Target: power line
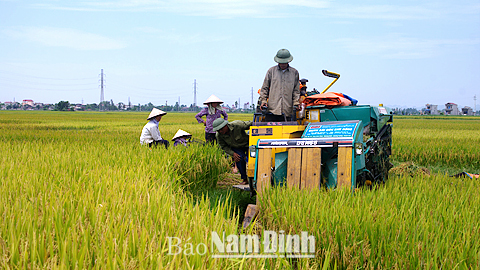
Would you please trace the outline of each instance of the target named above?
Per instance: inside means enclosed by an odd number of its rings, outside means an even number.
[[[110,89],[111,88],[119,89],[123,89],[126,90],[122,93],[130,93],[131,91],[135,91],[134,95],[135,94],[140,94],[144,96],[147,95],[154,95],[160,93],[164,96],[171,97],[171,98],[176,97],[179,93],[183,95],[187,95],[191,92],[189,90],[185,90],[181,88],[176,87],[176,88],[163,89],[159,89],[145,88],[133,86],[126,85],[122,83],[121,85],[113,82],[109,82]],[[140,90],[148,90],[146,91],[138,91]]]
[[[36,82],[24,80],[21,80],[21,81],[9,78],[2,78],[1,81],[4,82],[8,82],[16,84],[20,86],[23,84],[46,85],[44,86],[57,86],[61,87],[70,86],[79,86],[94,85],[95,83],[74,84],[56,84],[41,82]]]
[[[29,75],[23,74],[0,70],[0,74],[3,73],[7,74],[8,75],[12,75],[20,77],[24,77],[31,78],[39,79],[52,80],[65,81],[84,80],[90,80],[94,79],[92,77],[86,78],[59,78],[45,77]]]
[[[78,83],[74,84],[70,83],[69,84],[55,83],[49,83],[42,81],[36,81],[25,79],[17,79],[9,77],[3,77],[0,73],[0,85],[4,85],[7,84],[18,88],[27,87],[31,87],[31,84],[35,86],[35,89],[42,89],[42,87],[36,87],[37,86],[45,86],[50,88],[59,87],[71,87],[95,85],[95,83]]]
[[[55,91],[68,92],[73,91],[71,92],[78,91],[97,91],[98,88],[97,87],[93,88],[89,88],[73,89],[61,89],[45,88],[41,88],[25,86],[18,85],[7,83],[2,82],[1,84],[5,86],[8,86],[16,89],[16,90],[20,89],[18,88],[31,90],[48,91]]]

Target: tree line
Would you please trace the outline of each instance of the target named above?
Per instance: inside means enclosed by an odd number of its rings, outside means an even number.
[[[54,104],[49,104],[35,103],[34,106],[17,102],[9,103],[0,103],[0,109],[5,110],[41,110],[64,111],[150,111],[154,108],[157,108],[161,110],[170,112],[179,111],[199,111],[202,107],[191,105],[189,106],[176,102],[175,105],[162,105],[156,106],[150,102],[147,104],[127,104],[120,102],[116,104],[112,100],[99,103],[85,104],[73,104],[68,101],[60,101]],[[225,106],[231,111],[244,112],[242,111],[250,112],[254,109],[245,110],[235,109],[239,105],[235,103],[235,107],[231,108],[227,105]]]

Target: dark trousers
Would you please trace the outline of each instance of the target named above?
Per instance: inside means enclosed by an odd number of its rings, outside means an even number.
[[[246,167],[248,159],[248,154],[247,156],[248,148],[249,147],[245,147],[241,148],[232,148],[233,151],[239,155],[240,155],[241,160],[239,162],[235,162],[237,168],[241,175],[241,179],[245,181],[247,180],[247,174]]]
[[[216,133],[205,133],[205,140],[208,144],[209,143],[213,144],[217,142],[216,137]]]
[[[265,122],[279,122],[290,121],[291,119],[291,117],[286,117],[283,115],[276,115],[269,113],[268,112],[265,116]]]
[[[150,143],[149,142],[149,147],[157,147],[159,145],[164,145],[166,149],[168,149],[169,143],[169,141],[165,140],[157,140],[159,141],[154,141]]]

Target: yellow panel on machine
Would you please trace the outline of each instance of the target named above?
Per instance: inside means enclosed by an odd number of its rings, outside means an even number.
[[[249,150],[250,154],[247,166],[247,176],[253,178],[255,173],[255,147],[259,139],[279,139],[300,138],[306,126],[302,125],[297,125],[299,124],[295,121],[291,122],[258,122],[253,124],[250,128],[249,145],[254,148]],[[286,148],[274,148],[272,154],[274,158],[275,153],[280,152],[286,151]],[[272,165],[275,166],[273,158]]]

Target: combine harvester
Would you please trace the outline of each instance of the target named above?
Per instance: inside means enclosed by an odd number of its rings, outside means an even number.
[[[302,104],[302,110],[295,112],[296,117],[295,121],[287,122],[263,122],[264,114],[255,112],[254,122],[250,129],[249,148],[249,157],[247,169],[247,173],[249,180],[249,189],[252,195],[259,194],[271,186],[286,186],[290,188],[307,189],[322,189],[347,188],[353,191],[357,188],[363,186],[370,186],[377,183],[384,183],[388,177],[388,171],[392,166],[389,160],[391,154],[392,112],[389,108],[381,106],[356,105],[356,100],[352,99],[344,94],[332,93],[324,93],[340,78],[339,74],[323,70],[324,75],[335,79],[321,94],[309,92]],[[247,227],[258,211],[259,200],[257,195],[257,205],[249,205],[245,214],[243,226]]]

